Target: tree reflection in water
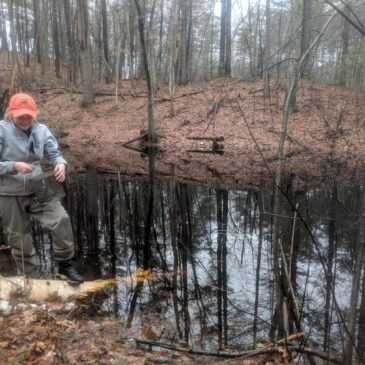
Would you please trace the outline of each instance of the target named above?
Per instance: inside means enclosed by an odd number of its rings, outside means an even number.
[[[93,176],[92,195],[90,191],[90,174],[76,176],[67,187],[66,201],[74,228],[78,258],[84,265],[85,276],[89,278],[116,276],[120,282],[103,308],[110,314],[120,318],[130,326],[141,325],[155,328],[153,334],[175,340],[181,340],[206,349],[214,349],[251,347],[268,338],[273,323],[277,297],[274,292],[271,238],[271,190],[263,186],[260,190],[236,191],[217,190],[202,186],[156,181],[152,174],[149,182],[125,181],[119,176]],[[281,264],[282,269],[286,265],[287,273],[282,282],[284,296],[290,297],[283,307],[287,307],[286,332],[294,332],[300,328],[304,331],[310,331],[312,343],[325,350],[336,349],[341,351],[346,333],[334,302],[334,294],[342,313],[346,318],[353,272],[357,251],[359,213],[361,209],[359,187],[342,188],[338,187],[326,190],[318,189],[289,193],[326,257],[326,271],[322,267],[310,236],[289,205],[283,207],[280,233],[285,259]],[[37,239],[41,261],[46,269],[52,271],[48,237],[42,235],[38,226],[34,226],[34,234]],[[363,283],[361,290],[361,322],[355,337],[364,332],[365,288]],[[294,299],[299,309],[299,318],[292,316],[291,303]],[[97,265],[91,269],[85,265],[91,254]],[[293,293],[288,295],[289,284],[288,279]],[[134,274],[140,268],[139,276]]]

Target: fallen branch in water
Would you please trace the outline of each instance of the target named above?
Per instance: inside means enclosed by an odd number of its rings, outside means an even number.
[[[244,351],[240,352],[215,352],[199,350],[195,350],[190,348],[179,347],[160,342],[144,340],[135,338],[134,339],[138,345],[145,345],[151,347],[160,347],[169,350],[178,352],[182,352],[194,355],[215,357],[235,359],[241,359],[248,358],[261,355],[274,354],[282,354],[287,351],[308,354],[336,364],[341,364],[340,357],[326,353],[318,351],[310,347],[294,346],[289,345],[285,346],[276,347],[272,345],[262,348],[251,350]]]

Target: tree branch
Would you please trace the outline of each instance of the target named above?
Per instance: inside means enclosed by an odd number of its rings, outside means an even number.
[[[345,19],[364,36],[365,36],[365,28],[363,24],[358,20],[360,24],[356,24],[344,11],[334,4],[333,4],[331,0],[323,0],[335,10]],[[348,3],[347,5],[346,3],[346,7],[349,7]]]

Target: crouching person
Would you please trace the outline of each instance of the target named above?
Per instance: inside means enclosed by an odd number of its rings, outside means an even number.
[[[7,242],[11,247],[19,271],[32,278],[41,278],[40,266],[31,235],[31,218],[39,222],[42,227],[49,230],[53,240],[54,258],[58,265],[58,277],[66,280],[74,286],[83,283],[83,278],[76,270],[71,262],[74,252],[74,243],[70,220],[65,210],[58,199],[51,197],[41,200],[37,192],[44,182],[42,178],[34,179],[35,175],[42,176],[41,161],[45,158],[54,168],[54,175],[57,181],[62,183],[65,179],[66,162],[59,151],[57,141],[48,128],[35,120],[37,113],[36,103],[32,97],[23,93],[12,95],[9,104],[7,120],[0,121],[0,218],[7,236]]]

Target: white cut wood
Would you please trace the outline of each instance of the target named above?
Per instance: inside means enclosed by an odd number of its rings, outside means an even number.
[[[20,276],[14,277],[4,277],[0,276],[0,300],[7,301],[18,296],[27,300],[42,303],[46,302],[48,300],[57,300],[64,302],[75,299],[80,299],[103,289],[107,286],[116,283],[115,279],[98,280],[85,282],[78,286],[72,286],[65,281],[59,280],[45,280],[26,278]]]

